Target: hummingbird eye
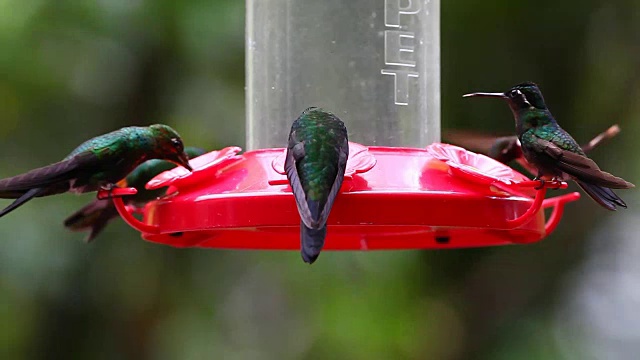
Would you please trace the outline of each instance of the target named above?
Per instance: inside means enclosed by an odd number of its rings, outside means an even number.
[[[175,138],[171,138],[171,141],[175,148],[180,152],[184,151],[183,150],[183,145],[180,139]]]
[[[515,101],[517,103],[523,106],[531,107],[531,105],[527,98],[527,97],[523,92],[518,89],[514,89],[509,92],[509,97]]]

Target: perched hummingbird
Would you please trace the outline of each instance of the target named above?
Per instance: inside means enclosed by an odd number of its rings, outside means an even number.
[[[324,244],[326,233],[326,222],[335,199],[339,191],[344,178],[349,151],[347,130],[343,122],[334,115],[315,107],[310,107],[303,112],[293,123],[289,136],[285,165],[285,170],[295,198],[301,219],[301,252],[303,260],[311,265],[317,258]]]
[[[149,159],[164,159],[182,166],[191,171],[181,138],[176,131],[165,125],[158,124],[147,127],[126,127],[91,139],[81,144],[66,157],[62,161],[18,175],[0,180],[0,198],[15,198],[14,202],[0,212],[0,218],[35,197],[47,196],[67,192],[81,193],[99,190],[101,188],[109,188],[122,179],[140,164]]]
[[[142,206],[147,202],[164,195],[166,187],[153,190],[145,190],[146,183],[160,173],[170,170],[176,166],[174,163],[163,160],[154,159],[148,160],[137,167],[124,179],[118,183],[118,186],[135,188],[139,191],[134,195],[122,197],[126,204],[133,204],[137,206]],[[118,213],[111,199],[96,199],[91,202],[67,218],[64,222],[64,226],[73,231],[80,231],[89,230],[89,233],[85,239],[85,242],[91,242],[104,228],[111,219],[118,217]],[[185,152],[191,159],[206,153],[203,149],[192,147],[186,147]]]
[[[602,206],[609,210],[616,210],[616,206],[626,207],[625,202],[610,189],[629,189],[635,185],[601,170],[594,161],[588,158],[583,150],[573,138],[560,127],[546,106],[541,92],[536,84],[530,82],[526,82],[513,87],[505,93],[477,93],[467,94],[462,97],[469,97],[473,96],[502,98],[507,101],[516,120],[516,131],[525,159],[538,170],[537,179],[552,179],[565,180],[572,179],[593,199]]]

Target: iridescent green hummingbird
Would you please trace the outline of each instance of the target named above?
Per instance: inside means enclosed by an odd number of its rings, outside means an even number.
[[[150,159],[160,159],[167,160],[182,166],[191,171],[181,138],[176,131],[165,125],[158,124],[147,127],[126,127],[91,139],[81,144],[66,157],[62,161],[18,175],[0,180],[0,198],[15,198],[14,202],[0,212],[0,218],[33,198],[69,192],[80,193],[96,191],[102,188],[110,188],[143,162]]]
[[[516,131],[525,159],[538,170],[537,179],[553,179],[566,181],[572,179],[593,199],[600,205],[609,210],[616,210],[616,206],[626,207],[625,202],[610,189],[627,189],[635,186],[620,178],[601,170],[595,162],[587,157],[584,151],[572,137],[560,127],[546,106],[541,92],[536,84],[527,82],[515,86],[504,93],[477,93],[467,94],[462,97],[495,97],[504,99],[508,103],[516,121]]]
[[[287,176],[293,192],[301,219],[301,254],[304,261],[311,264],[316,260],[324,244],[327,229],[326,222],[335,199],[343,182],[349,150],[347,130],[344,124],[339,118],[332,114],[315,107],[309,107],[293,123],[289,136],[285,165]]]
[[[155,159],[148,160],[137,167],[121,181],[117,185],[121,187],[131,187],[135,188],[139,191],[134,195],[122,197],[125,204],[130,204],[140,207],[146,203],[159,197],[163,196],[166,191],[167,187],[151,190],[147,190],[145,186],[147,182],[162,172],[170,170],[176,166],[174,163],[167,161]],[[82,231],[89,230],[84,242],[91,242],[104,228],[112,219],[119,216],[112,199],[96,199],[91,202],[67,218],[64,222],[64,226],[73,231]],[[204,154],[205,150],[193,147],[186,147],[185,152],[191,159]]]

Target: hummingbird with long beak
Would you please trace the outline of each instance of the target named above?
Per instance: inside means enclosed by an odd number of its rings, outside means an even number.
[[[285,162],[285,169],[294,195],[301,221],[301,254],[304,262],[311,264],[317,259],[324,245],[327,229],[326,223],[335,199],[339,193],[344,177],[349,150],[347,130],[343,122],[334,115],[315,107],[309,107],[293,123],[289,136]]]
[[[608,210],[616,210],[616,206],[627,207],[625,203],[612,189],[627,189],[635,187],[632,183],[601,170],[595,162],[588,157],[580,146],[566,131],[561,128],[547,107],[541,92],[536,84],[529,82],[516,85],[504,93],[490,93],[480,92],[463,95],[463,97],[488,97],[501,98],[507,102],[513,114],[516,124],[516,133],[521,145],[522,152],[526,160],[537,169],[537,180],[573,180],[595,201]]]
[[[82,193],[111,188],[144,161],[152,159],[166,160],[191,170],[182,140],[176,131],[165,125],[157,124],[146,127],[126,127],[91,139],[81,144],[60,162],[32,170],[22,174],[0,180],[0,198],[12,198],[16,200],[0,212],[0,218],[33,198],[69,192]]]
[[[123,187],[132,187],[138,189],[135,195],[126,196],[122,197],[125,204],[140,207],[152,200],[164,195],[168,187],[151,190],[147,190],[145,186],[150,180],[162,172],[170,170],[177,165],[169,161],[156,159],[148,160],[137,167],[116,185]],[[119,216],[113,200],[109,199],[95,199],[68,217],[64,222],[64,226],[73,231],[89,231],[85,238],[85,242],[91,242],[106,226],[111,220]],[[185,153],[192,159],[205,153],[205,150],[193,147],[185,147]]]

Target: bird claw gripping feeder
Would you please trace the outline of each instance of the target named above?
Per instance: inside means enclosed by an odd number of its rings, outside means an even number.
[[[139,209],[125,206],[120,196],[130,195],[133,189],[114,189],[102,192],[99,196],[111,196],[120,214],[127,223],[141,232],[144,239],[173,246],[248,249],[298,249],[300,245],[300,216],[283,168],[288,132],[292,122],[303,109],[313,105],[322,107],[340,117],[346,124],[351,142],[344,182],[329,217],[325,250],[359,250],[472,247],[537,242],[553,231],[561,218],[565,203],[579,199],[578,192],[545,199],[546,188],[566,188],[567,183],[533,181],[502,163],[456,146],[439,143],[439,0],[353,0],[347,7],[342,0],[294,0],[272,1],[247,0],[246,62],[247,74],[247,153],[235,146],[211,152],[191,160],[192,172],[179,167],[161,174],[146,184],[149,189],[168,187],[167,194]],[[550,218],[545,221],[544,208],[553,208]],[[142,221],[132,215],[136,212],[142,213]]]

